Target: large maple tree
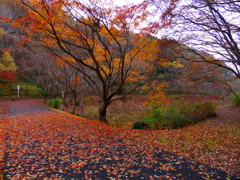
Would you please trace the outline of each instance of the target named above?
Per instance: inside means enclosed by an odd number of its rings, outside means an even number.
[[[99,114],[99,120],[103,122],[107,123],[106,116],[107,108],[112,102],[125,96],[144,83],[144,75],[147,71],[147,64],[144,60],[153,58],[157,49],[154,45],[156,39],[152,36],[147,35],[154,32],[154,24],[147,25],[144,27],[140,24],[148,17],[147,3],[136,5],[120,7],[113,7],[113,3],[107,3],[103,1],[84,1],[74,0],[69,2],[64,0],[46,1],[35,1],[17,0],[18,4],[28,7],[28,16],[25,18],[21,18],[14,22],[13,26],[20,29],[24,34],[21,43],[37,41],[46,47],[58,58],[58,63],[62,62],[80,71],[83,75],[84,79],[95,93],[100,97]],[[126,83],[128,88],[121,97],[115,96]],[[5,18],[5,22],[10,21]],[[132,33],[134,31],[141,33]]]

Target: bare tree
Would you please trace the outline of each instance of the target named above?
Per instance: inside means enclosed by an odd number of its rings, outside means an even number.
[[[235,0],[188,0],[190,1],[185,1],[179,4],[179,7],[172,11],[172,17],[171,21],[174,34],[168,34],[187,46],[182,46],[181,48],[190,52],[198,58],[193,59],[186,57],[184,58],[197,62],[203,62],[210,63],[215,65],[226,69],[232,72],[236,77],[240,78],[240,48],[239,50],[240,42],[240,10],[240,2]],[[215,56],[212,58],[205,58],[206,56],[202,55],[202,52],[206,52]]]

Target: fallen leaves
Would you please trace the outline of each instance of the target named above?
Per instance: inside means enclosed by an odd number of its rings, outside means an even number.
[[[5,152],[5,173],[7,179],[22,179],[26,178],[39,179],[59,179],[64,178],[69,179],[73,178],[82,179],[154,179],[187,179],[193,177],[197,179],[233,179],[237,177],[224,172],[239,174],[239,122],[234,120],[225,121],[215,118],[186,128],[175,130],[153,131],[144,130],[144,131],[119,128],[107,125],[95,120],[88,120],[67,113],[51,112],[44,112],[42,113],[37,113],[14,116],[0,119],[0,145],[4,148],[1,148],[1,166],[3,171],[3,158]],[[213,169],[203,164],[205,164],[225,170],[224,171]],[[166,152],[167,150],[173,153]]]
[[[2,119],[0,119],[0,179],[3,179],[3,172],[4,162],[4,158],[6,146],[6,141],[7,125],[7,121],[4,120],[4,118]]]
[[[8,113],[9,111],[9,109],[7,105],[0,105],[0,116]]]
[[[7,179],[38,178],[45,178],[49,179],[54,178],[70,178],[87,179],[91,178],[95,179],[100,178],[131,179],[155,179],[160,178],[164,179],[179,178],[186,178],[195,176],[205,178],[209,176],[207,172],[210,172],[212,177],[217,177],[219,173],[224,176],[228,176],[224,172],[209,168],[204,165],[200,165],[191,160],[185,159],[157,148],[163,145],[156,141],[161,137],[167,137],[167,134],[175,138],[173,142],[181,140],[183,145],[186,139],[184,134],[179,135],[178,131],[140,131],[121,128],[117,128],[100,123],[99,121],[83,119],[79,117],[64,113],[48,112],[44,113],[38,113],[30,115],[13,116],[4,119],[4,122],[8,122],[6,158],[5,173]],[[172,147],[174,146],[166,138],[167,143]],[[186,137],[191,137],[187,132]],[[174,148],[170,150],[178,152]]]

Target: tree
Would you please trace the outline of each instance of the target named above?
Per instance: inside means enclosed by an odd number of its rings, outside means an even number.
[[[59,58],[60,60],[78,70],[82,73],[85,80],[96,94],[100,97],[99,114],[99,120],[103,122],[107,123],[106,116],[107,108],[112,102],[125,96],[142,84],[144,79],[141,73],[141,55],[147,56],[149,51],[146,47],[151,47],[152,39],[143,33],[151,31],[151,26],[142,30],[141,35],[131,33],[135,29],[140,30],[140,22],[146,19],[147,13],[145,4],[136,5],[129,7],[111,7],[111,4],[105,4],[99,0],[97,4],[90,1],[82,2],[75,0],[69,2],[64,0],[46,1],[31,1],[21,0],[20,2],[26,6],[29,10],[27,18],[21,18],[13,24],[15,27],[23,29],[27,35],[32,38],[37,36],[40,42]],[[127,82],[128,84],[128,90],[120,97],[114,97]],[[63,51],[59,54],[59,48]]]
[[[171,22],[173,27],[175,28],[174,33],[175,38],[179,38],[180,42],[186,45],[185,48],[188,47],[188,51],[190,51],[199,57],[196,59],[198,60],[188,59],[197,62],[204,62],[212,64],[226,69],[232,72],[236,77],[240,78],[240,48],[239,50],[240,42],[240,25],[239,21],[240,17],[240,2],[231,0],[189,0],[179,7],[172,11]],[[199,52],[203,51],[213,55],[215,57],[210,59],[204,56]]]
[[[19,34],[17,34],[17,30],[13,29],[9,24],[2,22],[4,23],[0,23],[0,76],[1,82],[13,82],[17,80],[17,68],[15,63],[16,59],[16,55],[18,51],[17,46],[16,48],[15,43],[19,38]],[[24,8],[18,7],[14,0],[1,0],[0,3],[0,21],[5,19],[10,18],[14,21],[16,19],[24,15],[26,11],[24,11]]]
[[[11,55],[8,51],[4,51],[4,52],[0,58],[0,81],[3,82],[15,82],[17,78],[16,73],[17,68],[15,64],[14,60]]]
[[[181,44],[175,40],[169,39],[164,38],[159,41],[159,47],[161,50],[159,54],[160,63],[158,65],[158,79],[168,82],[169,89],[176,91],[191,93],[204,93],[218,95],[223,95],[224,91],[223,92],[224,87],[220,92],[219,86],[217,91],[215,87],[216,82],[225,81],[229,79],[226,76],[228,71],[215,65],[210,63],[202,62],[199,56],[192,52],[195,51],[199,53],[205,60],[212,61],[216,59],[210,54],[202,51],[198,51],[185,46],[185,45]]]

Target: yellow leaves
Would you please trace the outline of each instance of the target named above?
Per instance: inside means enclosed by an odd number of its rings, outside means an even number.
[[[172,66],[179,68],[183,68],[184,66],[180,63],[177,61],[173,61],[173,62],[168,60],[167,58],[162,58],[160,61],[160,65],[165,68],[169,68],[167,67]]]
[[[56,61],[56,65],[59,67],[63,67],[63,66],[65,63],[62,58],[58,58]]]
[[[3,28],[0,27],[0,38],[2,38],[2,36],[6,34],[6,33]]]
[[[134,47],[132,48],[130,52],[131,56],[137,55],[136,58],[139,59],[143,60],[143,61],[151,63],[152,60],[157,58],[157,55],[159,51],[159,48],[157,48],[157,44],[156,43],[157,41],[152,39],[152,37],[144,36],[137,36],[132,39],[131,44],[133,44]]]
[[[62,57],[64,60],[65,61],[69,63],[76,63],[75,59],[71,57],[64,56]]]
[[[156,80],[154,81],[148,86],[143,87],[148,90],[150,93],[150,98],[148,102],[146,103],[151,106],[152,105],[157,105],[157,104],[161,105],[168,106],[170,105],[170,101],[168,100],[167,99],[165,94],[163,90],[164,88],[168,87],[168,83],[164,82],[160,83]]]
[[[52,47],[57,46],[57,44],[55,40],[49,37],[43,36],[45,37],[40,38],[39,42],[40,40],[40,42],[48,47]]]
[[[108,60],[109,56],[107,52],[103,48],[100,44],[96,44],[96,46],[94,50],[94,55],[97,59],[100,63],[101,62],[107,60]]]
[[[75,59],[71,57],[63,56],[58,58],[57,57],[56,64],[59,68],[60,67],[66,66],[67,68],[68,64],[74,63],[72,64],[76,63]]]
[[[142,79],[139,73],[140,72],[131,72],[131,74],[127,79],[128,82],[132,82],[139,81],[141,79]]]
[[[160,60],[160,65],[165,68],[169,67],[170,65],[169,66],[170,61],[168,59],[164,58]]]
[[[93,65],[94,63],[94,61],[90,58],[88,58],[83,62],[89,65]]]
[[[7,71],[13,71],[17,70],[17,66],[15,64],[14,60],[11,55],[8,51],[5,51],[1,57],[0,58],[0,70]]]

